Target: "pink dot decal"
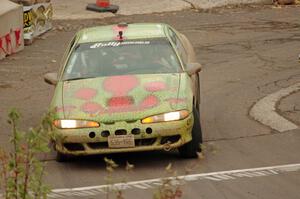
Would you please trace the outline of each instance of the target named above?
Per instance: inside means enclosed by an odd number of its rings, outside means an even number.
[[[112,93],[114,97],[115,96],[123,96],[127,95],[130,91],[138,85],[138,80],[136,76],[130,76],[126,75],[128,76],[114,76],[106,78],[103,83],[103,86],[105,90]]]
[[[117,33],[120,31],[124,32],[127,28],[127,26],[113,26],[113,28],[112,29]]]
[[[97,113],[103,110],[102,106],[100,104],[93,102],[87,102],[81,106],[81,109],[83,112],[92,114]]]
[[[146,97],[142,102],[140,106],[143,108],[150,108],[158,105],[159,104],[159,100],[156,96],[152,95],[150,95]]]
[[[108,102],[108,106],[111,107],[117,107],[124,106],[128,106],[133,104],[133,99],[130,97],[112,97],[114,98],[110,98]]]
[[[144,86],[145,90],[146,90],[150,92],[154,92],[159,91],[166,90],[167,87],[165,83],[163,82],[148,82],[150,83],[146,83]]]
[[[77,90],[75,94],[75,97],[79,99],[86,100],[90,100],[97,95],[97,91],[95,89],[89,88],[82,88],[78,90]]]

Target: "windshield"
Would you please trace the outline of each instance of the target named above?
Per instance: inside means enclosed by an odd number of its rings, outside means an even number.
[[[171,45],[167,39],[163,38],[155,38],[157,39],[137,40],[114,41],[91,43],[86,43],[77,45],[70,56],[63,74],[63,79],[66,80],[86,78],[132,74],[146,74],[169,73],[176,73],[182,71],[176,55]]]

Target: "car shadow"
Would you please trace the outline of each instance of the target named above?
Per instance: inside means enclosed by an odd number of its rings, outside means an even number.
[[[104,158],[112,159],[116,164],[126,166],[127,162],[134,165],[139,165],[139,167],[144,167],[144,166],[148,167],[150,165],[156,165],[156,166],[160,165],[165,166],[169,164],[171,162],[184,161],[187,159],[181,159],[177,151],[172,151],[168,152],[162,151],[153,151],[149,152],[142,152],[120,153],[112,154],[98,155],[80,156],[72,157],[68,162],[68,164],[71,164],[79,166],[83,168],[86,167],[86,168],[97,167],[99,170],[99,167],[104,169],[106,168],[106,164],[104,160]]]

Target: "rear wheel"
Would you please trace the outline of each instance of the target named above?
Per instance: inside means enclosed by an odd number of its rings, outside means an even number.
[[[201,126],[199,117],[198,110],[195,108],[193,109],[194,123],[192,131],[192,140],[184,145],[178,148],[180,155],[184,158],[197,158],[198,156],[198,152],[201,152],[202,136]]]

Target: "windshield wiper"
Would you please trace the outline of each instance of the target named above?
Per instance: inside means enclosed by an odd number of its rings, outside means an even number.
[[[77,77],[64,80],[65,81],[70,81],[79,80],[93,78],[97,78],[93,76],[94,77]]]

